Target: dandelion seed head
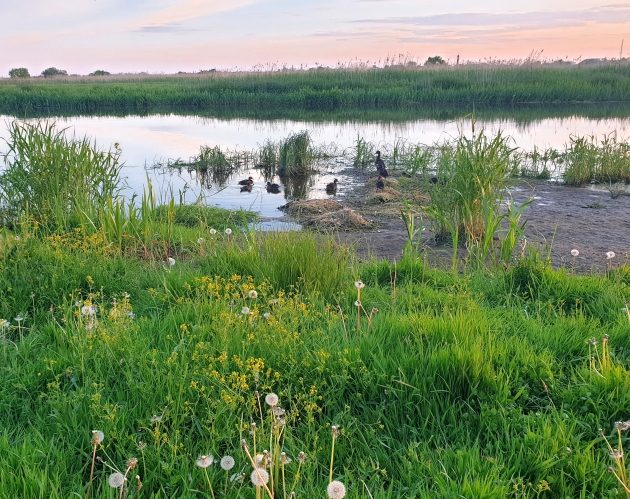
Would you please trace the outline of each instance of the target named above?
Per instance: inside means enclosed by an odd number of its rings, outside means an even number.
[[[361,302],[358,300],[357,299],[354,303],[355,306],[357,307],[361,307]]]
[[[126,465],[129,470],[131,470],[135,469],[138,463],[138,459],[134,457],[133,457],[128,460]]]
[[[117,489],[123,487],[123,486],[125,482],[125,478],[123,474],[119,472],[116,472],[111,474],[108,478],[108,483],[110,487]]]
[[[101,444],[104,440],[104,434],[102,431],[98,430],[92,430],[92,443],[93,445],[97,445]]]
[[[235,465],[235,461],[233,457],[228,455],[221,457],[220,464],[221,468],[225,471],[228,471],[232,469]]]
[[[328,498],[333,499],[343,499],[346,494],[346,489],[344,484],[338,480],[334,480],[328,484],[327,488],[327,492]]]
[[[279,400],[279,398],[277,394],[273,393],[269,393],[265,396],[265,400],[266,404],[273,408],[274,407],[278,404]]]
[[[616,256],[615,252],[611,251],[610,251],[606,253],[606,258],[609,260],[615,257]]]
[[[363,289],[365,286],[365,284],[360,280],[356,280],[354,284],[357,289]]]
[[[306,454],[302,451],[301,451],[298,456],[298,461],[303,464],[306,460],[307,458]]]
[[[158,423],[162,422],[163,418],[162,416],[157,415],[153,415],[151,418],[151,423]]]
[[[200,237],[201,238],[198,238],[197,242],[200,246],[201,245],[205,242],[205,239]]]
[[[24,320],[24,316],[20,314],[18,314],[14,319],[15,321],[19,323],[20,322]]]
[[[228,228],[225,229],[225,234],[229,236],[230,235],[232,234],[232,229]]]
[[[271,313],[267,312],[263,313],[263,317],[266,321],[267,320],[271,317]]]
[[[174,258],[170,257],[168,257],[167,261],[170,267],[172,267],[176,264],[176,260]]]
[[[243,308],[242,306],[241,313],[243,315],[249,315],[250,313],[250,309],[248,307],[244,306]]]
[[[215,235],[217,233],[216,229],[212,228],[209,231],[210,235]]]
[[[615,428],[620,431],[625,431],[630,430],[630,420],[628,421],[617,421],[615,424]]]
[[[256,299],[258,295],[257,291],[255,290],[250,290],[248,293],[248,297],[251,299]]]
[[[331,431],[333,436],[336,437],[339,435],[340,431],[338,426],[334,425],[332,426],[331,427]]]
[[[614,459],[615,460],[621,461],[624,455],[623,450],[619,449],[612,449],[614,450],[610,453],[610,457]]]
[[[196,461],[196,465],[201,468],[206,468],[213,464],[214,460],[213,456],[211,455],[203,455],[198,457]]]
[[[573,257],[575,257],[579,256],[580,253],[578,249],[572,249],[571,252],[570,252]]]
[[[267,484],[269,480],[269,474],[265,469],[261,468],[255,468],[252,472],[250,478],[253,484],[257,487],[263,486]]]

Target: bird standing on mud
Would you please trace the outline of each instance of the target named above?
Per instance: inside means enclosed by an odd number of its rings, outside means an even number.
[[[337,188],[338,180],[335,178],[333,182],[327,184],[325,189],[328,194],[336,194]]]
[[[376,154],[375,164],[378,174],[383,177],[388,177],[388,173],[384,162],[381,158],[381,153],[377,149]]]

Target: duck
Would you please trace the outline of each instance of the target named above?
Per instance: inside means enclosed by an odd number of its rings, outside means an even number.
[[[239,181],[238,184],[241,185],[245,186],[248,185],[253,185],[254,181],[253,182],[253,177],[249,176],[248,179],[244,179]]]
[[[376,190],[379,191],[384,189],[385,185],[383,176],[379,175],[379,176],[376,182]]]
[[[280,185],[276,183],[267,182],[266,187],[267,192],[275,194],[280,193]]]
[[[249,184],[242,185],[240,189],[240,192],[251,192],[253,187],[253,183],[247,183]]]
[[[335,194],[337,190],[338,179],[335,178],[333,182],[327,184],[325,189],[328,194]]]
[[[375,166],[380,176],[384,177],[388,177],[388,173],[384,162],[381,157],[381,153],[378,149],[376,152]]]

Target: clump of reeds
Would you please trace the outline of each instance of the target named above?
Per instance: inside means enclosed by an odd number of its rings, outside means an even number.
[[[278,146],[268,139],[259,151],[259,157],[257,167],[262,169],[265,179],[270,179],[275,175],[278,164]]]
[[[358,135],[355,142],[354,153],[353,166],[363,168],[374,163],[374,151],[375,147],[372,143],[367,141],[362,137]]]
[[[106,200],[116,199],[119,191],[120,150],[117,146],[111,151],[100,151],[87,139],[67,138],[65,129],[58,129],[54,123],[38,122],[33,124],[13,121],[9,126],[8,150],[6,168],[0,175],[0,202],[3,225],[17,226],[21,218],[27,217],[45,233],[49,233],[91,223]]]
[[[284,177],[305,176],[312,172],[312,167],[315,157],[311,139],[307,130],[291,135],[281,141],[279,148],[279,174]]]
[[[564,172],[564,183],[579,186],[589,183],[610,183],[621,182],[630,183],[630,141],[618,141],[616,132],[603,136],[599,142],[595,136],[571,136],[565,153],[566,161],[566,168]]]

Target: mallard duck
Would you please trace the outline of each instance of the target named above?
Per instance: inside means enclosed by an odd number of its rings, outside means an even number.
[[[248,179],[244,179],[239,181],[238,184],[241,185],[245,186],[248,185],[253,185],[254,181],[253,182],[253,177],[249,176]]]
[[[240,192],[251,192],[253,187],[253,183],[247,183],[249,184],[242,185],[240,189]]]
[[[335,194],[337,190],[338,179],[337,181],[336,177],[333,182],[327,184],[325,189],[328,194]]]
[[[382,160],[380,151],[376,151],[376,155],[375,164],[378,174],[383,177],[388,177],[388,174],[384,161]]]
[[[275,183],[267,182],[266,187],[267,192],[276,194],[279,193],[280,193],[280,185]]]
[[[380,174],[376,182],[376,189],[377,191],[382,190],[384,189],[385,185],[383,177]]]

